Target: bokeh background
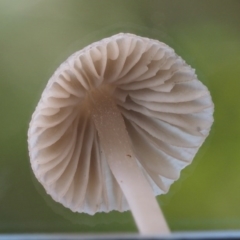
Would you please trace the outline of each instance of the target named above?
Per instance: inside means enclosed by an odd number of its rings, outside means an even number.
[[[32,174],[27,149],[27,130],[31,115],[49,78],[57,67],[71,54],[92,42],[119,32],[129,32],[163,41],[172,47],[195,69],[200,79],[208,86],[215,104],[215,121],[210,136],[204,144],[191,165],[183,171],[180,179],[173,184],[168,194],[157,197],[171,229],[175,231],[210,230],[227,230],[240,228],[240,39],[240,0],[181,0],[177,1],[161,0],[26,0],[0,0],[0,229],[0,233],[67,232],[92,233],[99,232],[136,232],[137,230],[129,212],[123,213],[112,212],[108,214],[97,214],[93,216],[73,213],[56,203],[47,196]]]

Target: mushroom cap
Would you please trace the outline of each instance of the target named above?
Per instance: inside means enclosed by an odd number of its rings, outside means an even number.
[[[123,117],[132,143],[134,152],[139,166],[151,185],[156,196],[165,193],[169,190],[170,185],[179,178],[181,170],[191,163],[196,153],[208,135],[213,121],[213,105],[209,91],[198,79],[193,69],[167,45],[159,41],[141,37],[131,34],[121,33],[92,44],[70,56],[56,71],[50,79],[44,91],[32,117],[28,133],[28,141],[31,166],[36,177],[53,199],[75,212],[84,212],[91,214],[102,211],[107,212],[113,210],[124,211],[129,209],[125,198],[108,165],[98,137],[97,131],[92,120],[88,104],[94,91],[103,89],[111,95]]]

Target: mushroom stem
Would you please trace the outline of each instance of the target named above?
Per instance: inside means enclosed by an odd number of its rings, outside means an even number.
[[[98,132],[101,146],[104,152],[111,170],[123,192],[127,200],[139,230],[143,234],[167,234],[170,232],[163,215],[160,209],[150,185],[140,169],[133,153],[131,141],[127,132],[124,120],[112,97],[102,93],[94,94],[92,110],[92,117]]]

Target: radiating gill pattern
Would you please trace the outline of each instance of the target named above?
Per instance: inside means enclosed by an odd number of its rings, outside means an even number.
[[[122,192],[112,174],[100,145],[98,135],[92,120],[88,103],[94,96],[94,92],[99,90],[112,96],[122,114],[133,145],[134,150],[139,166],[153,188],[156,195],[166,193],[173,182],[179,178],[181,170],[189,164],[207,136],[213,121],[213,105],[210,94],[206,87],[198,80],[194,70],[175,54],[174,50],[165,44],[158,41],[129,34],[119,34],[94,43],[69,57],[57,70],[51,78],[32,117],[28,134],[29,151],[32,168],[37,178],[54,200],[61,203],[73,211],[93,214],[99,211],[107,212],[113,210],[124,211],[128,209],[128,205]]]

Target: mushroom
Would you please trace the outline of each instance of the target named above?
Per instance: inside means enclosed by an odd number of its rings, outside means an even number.
[[[36,177],[53,199],[75,212],[84,212],[92,215],[98,212],[108,212],[114,210],[125,211],[130,208],[137,225],[141,233],[145,234],[168,233],[169,230],[155,197],[168,191],[171,184],[179,178],[181,170],[191,163],[196,153],[208,135],[213,121],[213,105],[209,91],[197,78],[194,70],[166,44],[158,41],[126,33],[121,33],[92,44],[75,53],[62,63],[50,79],[33,114],[28,133],[28,141],[31,166]]]

